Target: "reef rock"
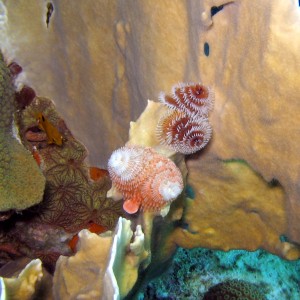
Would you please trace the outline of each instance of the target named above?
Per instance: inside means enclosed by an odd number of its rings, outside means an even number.
[[[196,2],[143,0],[122,2],[116,1],[93,3],[86,2],[71,4],[67,1],[54,2],[54,11],[47,29],[46,22],[46,5],[32,0],[17,5],[6,2],[1,8],[5,12],[7,32],[4,46],[11,44],[22,65],[29,65],[35,71],[25,80],[41,94],[45,94],[56,100],[67,121],[91,152],[90,159],[98,162],[98,148],[103,150],[102,164],[105,164],[111,152],[125,143],[129,121],[137,118],[146,104],[146,99],[155,97],[161,90],[168,91],[173,84],[179,81],[200,81],[213,87],[216,93],[214,110],[211,116],[213,138],[208,147],[201,155],[209,153],[217,160],[239,159],[246,162],[249,168],[261,175],[260,180],[262,185],[275,180],[279,184],[285,203],[278,202],[284,209],[281,232],[289,240],[300,244],[299,159],[299,100],[300,88],[298,72],[300,63],[299,51],[299,1],[274,0],[249,0],[223,1],[205,0]],[[189,179],[195,183],[199,172],[198,163],[191,161],[193,171]],[[201,202],[201,184],[194,186],[196,203]],[[222,198],[217,195],[209,202],[212,207]],[[230,185],[230,176],[223,176],[224,182]],[[257,192],[254,186],[251,191],[256,198]],[[57,64],[47,63],[56,57]],[[102,131],[101,139],[97,139],[100,127]],[[35,55],[35,62],[31,62],[33,51]],[[77,122],[78,111],[82,122]],[[226,215],[229,207],[221,213]]]

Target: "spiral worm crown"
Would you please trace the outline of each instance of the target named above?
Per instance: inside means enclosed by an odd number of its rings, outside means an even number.
[[[167,145],[177,152],[185,154],[191,154],[205,147],[211,138],[212,130],[207,117],[208,113],[212,110],[214,97],[211,89],[199,83],[195,84],[196,83],[186,84],[182,83],[172,87],[172,95],[166,95],[162,92],[159,96],[159,101],[171,109],[159,120],[157,128],[157,136],[161,144]]]
[[[125,201],[123,207],[128,213],[135,213],[140,207],[145,210],[159,210],[168,203],[174,200],[179,196],[183,189],[183,182],[181,173],[174,163],[167,158],[159,154],[150,148],[145,148],[138,146],[125,146],[113,152],[108,162],[108,169],[111,178],[114,184],[123,195]]]

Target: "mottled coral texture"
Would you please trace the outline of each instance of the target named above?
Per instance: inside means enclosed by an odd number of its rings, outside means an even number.
[[[234,299],[255,300],[264,300],[266,299],[263,294],[258,288],[258,287],[253,284],[240,280],[229,280],[218,284],[210,288],[205,294],[203,300],[207,300],[228,299]]]
[[[17,129],[14,124],[14,115],[17,109],[15,98],[15,90],[13,84],[13,75],[7,66],[0,51],[0,212],[4,212],[10,210],[22,210],[40,202],[42,200],[45,184],[45,180],[30,152],[22,145],[18,135]]]

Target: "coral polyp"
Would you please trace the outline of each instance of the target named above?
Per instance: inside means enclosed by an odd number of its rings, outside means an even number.
[[[131,213],[137,212],[139,208],[146,210],[159,210],[177,198],[183,190],[183,182],[181,173],[172,161],[156,152],[151,148],[146,148],[138,146],[125,146],[113,152],[108,162],[108,170],[113,183],[118,190],[123,194],[124,202],[123,207],[126,212]]]
[[[183,83],[174,86],[172,90],[172,96],[166,95],[162,92],[160,95],[158,100],[171,109],[159,120],[157,128],[157,137],[161,144],[166,145],[173,149],[173,150],[187,155],[197,152],[207,145],[211,137],[212,130],[207,117],[208,112],[213,108],[213,94],[211,89],[201,84],[183,84]]]

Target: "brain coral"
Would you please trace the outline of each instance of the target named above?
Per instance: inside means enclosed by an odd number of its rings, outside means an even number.
[[[0,52],[0,211],[15,210],[22,210],[33,205],[38,203],[42,200],[45,183],[45,179],[29,151],[25,149],[19,140],[16,136],[16,130],[14,127],[14,114],[16,110],[15,97],[15,91],[13,87],[12,76],[4,61]]]
[[[203,300],[212,300],[225,299],[232,300],[236,299],[251,300],[262,300],[266,299],[260,291],[256,286],[250,283],[244,281],[238,280],[229,280],[218,284],[210,288],[205,294]]]

